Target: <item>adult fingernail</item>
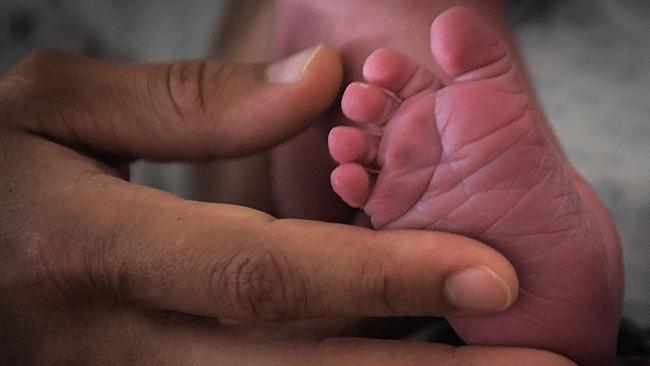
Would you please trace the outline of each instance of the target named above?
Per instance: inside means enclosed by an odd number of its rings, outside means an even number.
[[[466,268],[449,276],[445,282],[444,289],[446,300],[449,305],[461,311],[484,313],[501,311],[507,309],[511,304],[513,300],[511,291],[504,280],[491,270],[482,266]]]
[[[302,79],[306,70],[321,49],[321,46],[317,46],[303,51],[275,64],[270,65],[267,69],[267,77],[270,82],[275,83],[294,83]]]

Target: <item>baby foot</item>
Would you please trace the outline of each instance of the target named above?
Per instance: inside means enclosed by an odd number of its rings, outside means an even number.
[[[449,231],[468,235],[491,245],[502,253],[515,265],[520,279],[520,295],[513,308],[498,315],[455,318],[449,320],[464,341],[472,344],[522,346],[541,348],[561,353],[584,365],[611,364],[615,353],[617,323],[620,310],[620,275],[616,241],[605,232],[612,227],[597,200],[548,139],[529,106],[532,97],[525,92],[524,83],[507,46],[484,19],[467,9],[455,8],[442,13],[432,24],[431,49],[434,58],[448,78],[443,85],[426,68],[417,65],[398,52],[385,49],[374,52],[366,61],[363,70],[367,83],[352,83],[342,99],[343,112],[357,127],[337,127],[331,131],[329,141],[331,156],[340,164],[332,173],[331,182],[334,189],[348,205],[363,208],[376,228],[428,229]]]

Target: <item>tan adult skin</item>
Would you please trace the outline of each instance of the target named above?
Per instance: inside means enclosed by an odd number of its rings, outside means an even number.
[[[264,213],[242,207],[186,201],[163,192],[128,183],[124,164],[138,158],[162,160],[194,160],[238,156],[270,147],[298,132],[328,107],[340,87],[341,69],[337,55],[320,47],[303,70],[305,58],[292,60],[268,73],[264,67],[200,61],[164,65],[120,64],[55,52],[40,53],[26,60],[0,80],[0,339],[3,365],[53,364],[298,365],[517,365],[566,365],[570,362],[546,352],[522,349],[469,347],[456,349],[440,345],[329,336],[326,331],[310,336],[292,333],[290,321],[330,316],[356,316],[441,315],[495,311],[509,306],[516,297],[517,281],[511,265],[495,251],[470,239],[441,233],[397,231],[380,233],[354,227],[296,220],[278,220]],[[495,276],[463,278],[459,273],[466,268],[488,268]]]

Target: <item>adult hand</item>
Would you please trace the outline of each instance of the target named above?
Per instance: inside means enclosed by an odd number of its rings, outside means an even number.
[[[549,366],[556,357],[539,351],[469,348],[453,353],[445,346],[357,339],[310,339],[281,334],[282,324],[266,325],[248,323],[340,316],[443,315],[497,311],[510,305],[517,295],[517,281],[512,267],[500,254],[477,242],[452,235],[426,232],[378,232],[346,226],[293,220],[278,220],[263,213],[241,207],[185,201],[163,192],[130,184],[125,179],[124,164],[136,158],[193,160],[240,155],[269,147],[296,133],[327,108],[338,92],[342,69],[336,55],[321,47],[271,67],[204,61],[154,65],[117,64],[52,51],[34,55],[0,80],[0,339],[0,353],[8,364],[284,364],[437,364],[519,365],[523,359]],[[216,319],[231,319],[247,323],[220,322]]]

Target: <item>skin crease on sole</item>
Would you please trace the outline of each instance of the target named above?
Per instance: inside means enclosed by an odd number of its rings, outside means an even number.
[[[363,68],[364,82],[351,83],[343,97],[342,108],[347,118],[358,125],[333,128],[329,136],[330,154],[340,164],[332,173],[331,182],[335,191],[351,206],[362,207],[376,228],[425,229],[449,231],[474,237],[493,246],[511,260],[518,272],[521,285],[520,296],[512,309],[498,315],[449,319],[460,336],[469,344],[523,346],[547,349],[567,356],[582,365],[608,365],[614,362],[617,326],[621,305],[621,274],[618,242],[610,219],[592,190],[577,174],[547,136],[532,108],[525,80],[514,61],[508,46],[480,15],[464,8],[452,8],[439,15],[432,25],[431,48],[434,58],[448,78],[441,83],[424,67],[395,51],[382,48],[369,56]]]

